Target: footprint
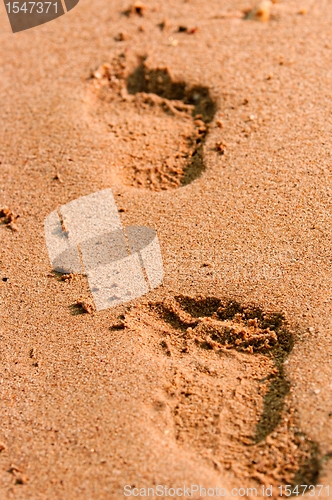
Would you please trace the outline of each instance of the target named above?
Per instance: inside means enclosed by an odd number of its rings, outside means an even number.
[[[204,143],[208,133],[209,125],[213,120],[217,107],[207,87],[174,80],[168,68],[150,68],[146,58],[134,67],[124,55],[109,64],[104,64],[92,74],[92,92],[94,99],[90,100],[90,108],[96,116],[106,123],[112,136],[112,149],[117,152],[114,157],[114,166],[119,163],[123,165],[122,174],[122,181],[126,184],[140,188],[145,188],[157,191],[175,188],[188,184],[201,175],[205,168],[204,161]]]
[[[178,445],[196,453],[218,470],[229,469],[242,480],[246,478],[268,486],[292,485],[296,486],[317,484],[323,459],[320,453],[319,446],[301,431],[297,414],[290,392],[290,383],[285,373],[284,364],[294,345],[295,335],[289,329],[283,315],[210,297],[192,298],[179,295],[173,299],[132,309],[116,328],[128,328],[134,331],[144,328],[144,333],[155,339],[155,344],[166,357],[170,374],[164,401],[160,406],[172,415],[174,438]],[[168,68],[151,68],[145,58],[136,67],[123,55],[109,64],[104,64],[92,74],[90,108],[101,123],[106,124],[111,135],[114,152],[114,166],[119,162],[125,167],[119,173],[124,184],[156,191],[178,188],[198,178],[204,170],[204,143],[217,109],[208,87],[191,85],[173,78]]]
[[[290,395],[290,384],[284,370],[284,363],[294,346],[295,336],[288,328],[284,315],[213,298],[177,296],[173,299],[147,305],[142,319],[141,310],[133,309],[126,318],[125,327],[138,330],[142,324],[147,335],[154,336],[156,344],[168,359],[171,376],[167,389],[166,399],[173,417],[175,439],[179,445],[196,452],[218,470],[229,469],[241,479],[254,480],[261,484],[277,486],[288,484],[294,486],[317,484],[322,461],[318,445],[299,429],[299,420]]]

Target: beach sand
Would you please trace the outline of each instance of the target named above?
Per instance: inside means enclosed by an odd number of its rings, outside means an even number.
[[[263,23],[244,17],[256,4],[239,0],[194,0],[146,1],[135,5],[126,0],[82,0],[70,13],[38,28],[12,35],[3,4],[0,8],[0,173],[0,215],[1,364],[0,377],[0,499],[104,500],[124,498],[124,488],[181,487],[195,484],[207,488],[256,488],[260,498],[263,485],[273,487],[273,496],[277,496],[281,485],[322,484],[321,498],[328,498],[332,474],[331,288],[332,284],[331,251],[332,14],[328,1],[294,0],[272,3],[270,18]],[[44,219],[60,206],[79,197],[111,187],[124,225],[149,226],[158,232],[165,274],[162,286],[131,302],[90,314],[75,305],[83,296],[89,301],[89,287],[83,275],[63,279],[51,269],[44,234]]]

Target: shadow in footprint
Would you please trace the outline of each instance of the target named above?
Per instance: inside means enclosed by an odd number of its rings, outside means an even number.
[[[182,185],[187,185],[200,176],[205,169],[203,148],[208,132],[208,125],[213,119],[217,110],[216,104],[212,98],[209,89],[205,86],[196,85],[191,86],[182,81],[174,81],[168,69],[164,68],[151,69],[147,67],[143,61],[127,78],[127,89],[129,94],[136,94],[140,93],[156,95],[163,99],[163,104],[166,112],[190,113],[196,126],[196,130],[192,137],[188,137],[188,149],[186,161],[180,181]]]
[[[283,367],[284,362],[294,346],[294,338],[283,325],[285,319],[283,315],[274,313],[266,314],[260,309],[256,307],[244,307],[236,302],[230,302],[223,304],[221,300],[213,297],[195,299],[180,296],[175,298],[181,307],[194,318],[211,317],[215,314],[220,321],[232,320],[236,317],[237,322],[242,321],[245,326],[251,321],[251,325],[257,327],[262,333],[251,337],[247,336],[246,342],[240,341],[238,332],[232,332],[231,326],[222,331],[211,331],[209,335],[213,341],[219,342],[224,346],[226,342],[235,349],[253,354],[258,351],[273,357],[277,370],[272,375],[268,375],[262,382],[269,381],[269,388],[264,398],[264,408],[253,437],[253,442],[258,443],[266,438],[279,424],[284,406],[284,400],[290,389],[290,384],[285,375]],[[176,312],[172,312],[173,318],[169,316],[170,311],[166,308],[164,312],[165,316],[172,325],[182,327]],[[270,332],[276,332],[276,337],[271,341]],[[197,326],[198,320],[193,322]]]

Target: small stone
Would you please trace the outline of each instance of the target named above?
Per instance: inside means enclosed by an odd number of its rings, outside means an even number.
[[[77,278],[77,277],[78,276],[73,273],[68,273],[66,274],[62,274],[61,277],[61,281],[63,281],[68,282],[73,280]]]
[[[144,14],[146,10],[146,5],[138,0],[131,5],[131,7],[124,13],[129,16],[133,14],[135,14],[141,16],[141,17],[145,15]]]
[[[174,47],[178,45],[178,40],[173,38],[174,37],[170,37],[168,40],[168,45],[173,46],[174,46]]]
[[[269,0],[263,0],[257,4],[253,9],[246,14],[245,18],[249,20],[253,20],[262,22],[266,22],[270,19],[272,2]]]
[[[217,152],[221,155],[223,155],[225,152],[225,144],[222,142],[218,142],[215,144],[215,148]]]
[[[128,34],[124,31],[119,33],[114,37],[115,42],[116,41],[124,41],[128,39]]]
[[[199,27],[188,28],[187,26],[181,25],[180,25],[178,29],[178,33],[179,32],[190,34],[195,34],[197,32],[198,28]]]
[[[16,222],[19,217],[19,215],[14,213],[9,207],[5,206],[5,207],[0,208],[0,221],[13,231],[18,231],[18,226],[17,228]]]
[[[75,304],[76,306],[81,308],[85,313],[92,314],[95,312],[95,307],[92,301],[89,299],[88,299],[81,298],[77,300]]]
[[[60,182],[61,183],[63,183],[63,180],[61,174],[57,172],[54,177],[54,180],[56,180]]]
[[[170,22],[168,18],[165,18],[162,22],[158,24],[158,26],[161,30],[162,31],[163,31],[168,28],[170,27]]]
[[[15,484],[22,485],[26,484],[29,480],[27,476],[25,475],[21,475],[17,477],[16,478]]]
[[[92,77],[98,80],[100,80],[107,77],[107,79],[110,75],[111,70],[111,66],[107,63],[105,63],[100,66],[96,70],[92,72]]]

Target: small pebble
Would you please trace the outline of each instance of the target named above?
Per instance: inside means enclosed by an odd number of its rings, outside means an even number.
[[[269,0],[263,0],[257,4],[253,9],[246,14],[246,19],[251,20],[259,21],[262,22],[266,22],[270,19],[272,2]]]
[[[61,183],[63,183],[63,180],[61,174],[57,172],[54,177],[54,180],[57,180]]]
[[[221,155],[223,155],[225,152],[225,144],[222,142],[218,142],[215,144],[215,148],[217,152]]]
[[[174,46],[174,47],[178,45],[178,40],[173,38],[174,37],[170,37],[168,40],[168,45],[173,46]]]
[[[76,306],[81,308],[85,313],[92,314],[95,312],[95,307],[91,300],[87,299],[78,299],[75,304]]]
[[[124,41],[128,39],[128,34],[124,31],[119,33],[114,37],[115,42],[116,41]]]
[[[139,1],[136,1],[126,12],[127,15],[135,14],[140,16],[143,17],[146,10],[146,5],[143,3]]]
[[[303,15],[307,14],[308,10],[306,8],[302,8],[299,10],[299,14],[302,15]]]

